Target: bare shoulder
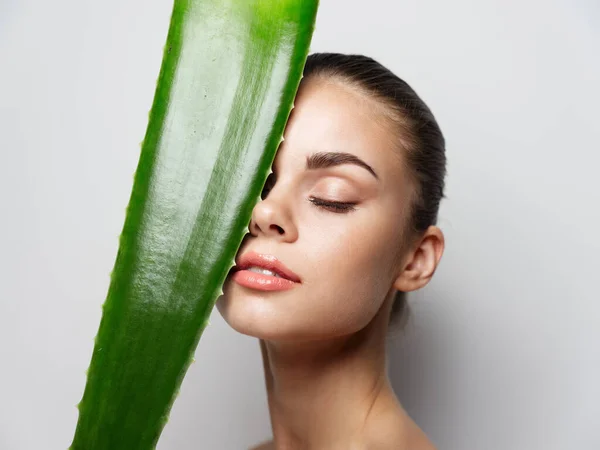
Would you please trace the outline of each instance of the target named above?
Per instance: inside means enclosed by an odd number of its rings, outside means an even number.
[[[378,450],[437,450],[431,441],[422,430],[415,426],[414,428],[405,424],[394,427],[381,426],[380,434],[369,436],[360,447],[361,449]]]
[[[427,436],[405,411],[400,405],[394,402],[389,402],[384,406],[375,411],[371,419],[363,431],[360,440],[355,441],[355,445],[350,447],[354,450],[438,450]],[[273,441],[269,440],[251,448],[248,450],[276,450]]]
[[[262,443],[254,447],[252,447],[248,450],[274,450],[274,445],[272,440],[270,440]]]
[[[409,431],[404,428],[407,424],[389,423],[390,427],[381,426],[381,434],[359,446],[360,449],[377,450],[438,450],[422,431],[418,428]],[[271,440],[250,448],[249,450],[275,450],[273,441]]]
[[[366,437],[363,448],[371,450],[437,450],[432,442],[423,431],[401,407],[395,404],[392,408],[384,408],[375,418],[368,427],[366,431]]]
[[[387,436],[387,439],[376,439],[369,444],[365,444],[365,449],[372,450],[437,450],[435,446],[427,438],[424,434],[421,436],[413,436],[407,439],[407,436],[395,436],[392,434]],[[275,450],[273,441],[267,441],[251,448],[248,450]]]

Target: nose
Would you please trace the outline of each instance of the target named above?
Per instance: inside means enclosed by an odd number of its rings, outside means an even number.
[[[282,242],[294,242],[298,237],[298,232],[292,216],[290,196],[280,189],[273,188],[264,199],[258,202],[254,207],[249,228],[251,234],[255,236],[263,235],[267,237],[274,238]]]

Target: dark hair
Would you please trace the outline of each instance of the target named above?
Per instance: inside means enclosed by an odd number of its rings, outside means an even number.
[[[446,167],[445,140],[434,116],[426,104],[409,85],[377,61],[365,55],[332,53],[315,53],[308,56],[304,69],[304,77],[303,81],[314,77],[331,78],[344,82],[373,97],[387,107],[388,119],[396,126],[399,146],[402,150],[403,159],[416,188],[414,197],[411,201],[408,226],[411,234],[424,232],[429,226],[437,223],[439,206],[444,194]],[[405,293],[398,291],[392,309],[391,320],[396,323],[406,321],[408,311]]]

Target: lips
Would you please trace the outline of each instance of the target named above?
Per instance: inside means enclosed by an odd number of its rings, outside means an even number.
[[[280,261],[275,256],[271,255],[253,252],[247,252],[239,258],[239,261],[233,269],[234,272],[247,269],[253,266],[273,271],[282,278],[297,283],[301,283],[300,277],[288,268]]]

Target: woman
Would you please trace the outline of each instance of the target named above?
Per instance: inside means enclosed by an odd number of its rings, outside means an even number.
[[[256,449],[434,449],[432,444],[401,407],[387,378],[385,353],[386,335],[391,321],[401,320],[405,310],[405,293],[425,286],[433,275],[443,253],[445,236],[436,225],[439,204],[444,195],[445,159],[444,138],[430,110],[408,85],[374,60],[361,55],[310,54],[293,109],[261,199],[253,211],[251,223],[217,305],[224,319],[237,331],[260,339],[274,440],[261,445]]]

